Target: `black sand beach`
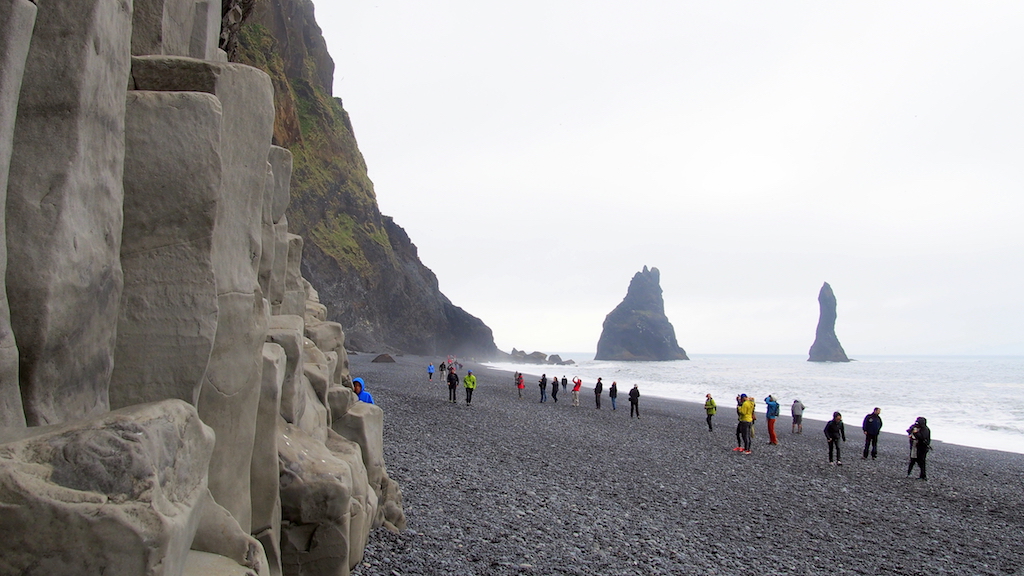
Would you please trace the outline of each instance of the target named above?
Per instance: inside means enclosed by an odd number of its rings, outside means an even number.
[[[626,393],[633,384],[620,381],[620,408],[613,413],[605,391],[601,411],[595,410],[591,381],[583,385],[580,408],[572,408],[570,392],[559,393],[559,402],[540,404],[537,383],[528,378],[524,400],[517,400],[511,374],[470,365],[480,380],[471,408],[464,405],[461,385],[458,405],[448,404],[445,384],[426,381],[426,358],[398,357],[396,364],[372,364],[373,355],[351,356],[353,376],[362,376],[385,413],[384,442],[389,474],[402,485],[409,530],[399,534],[376,529],[355,575],[563,574],[899,574],[1024,574],[1024,455],[935,443],[928,459],[929,482],[906,478],[907,442],[902,433],[910,423],[886,420],[882,436],[878,461],[861,460],[863,414],[846,414],[847,436],[842,467],[829,466],[821,422],[805,421],[804,435],[790,435],[790,418],[779,418],[780,446],[768,446],[761,403],[752,455],[735,453],[733,398],[720,398],[715,433],[707,432],[702,405],[640,397],[641,420],[630,420]]]

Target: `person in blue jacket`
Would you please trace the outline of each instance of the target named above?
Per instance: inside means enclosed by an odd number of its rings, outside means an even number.
[[[773,445],[778,445],[778,439],[775,430],[775,424],[780,412],[780,407],[773,395],[770,395],[764,399],[767,405],[766,415],[769,438],[768,444]]]
[[[880,415],[881,408],[875,407],[873,411],[864,417],[862,428],[865,435],[865,442],[862,459],[867,459],[870,450],[872,459],[877,459],[877,447],[878,437],[883,424]]]
[[[360,401],[370,404],[374,404],[373,396],[365,390],[365,385],[362,378],[353,378],[353,390]]]

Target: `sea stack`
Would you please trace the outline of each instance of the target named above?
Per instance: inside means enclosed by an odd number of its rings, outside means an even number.
[[[836,298],[829,284],[825,282],[820,290],[818,298],[820,310],[819,320],[816,331],[816,338],[809,351],[808,361],[817,362],[850,362],[835,333],[836,309]]]
[[[689,360],[685,352],[678,344],[673,327],[664,313],[664,302],[660,285],[660,273],[658,268],[644,269],[633,276],[624,300],[605,318],[602,334],[597,345],[596,360],[630,361],[648,361]]]

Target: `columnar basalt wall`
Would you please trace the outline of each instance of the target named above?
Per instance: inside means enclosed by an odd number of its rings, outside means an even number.
[[[28,0],[0,0],[0,206],[5,206],[15,121],[21,85],[36,15],[36,5]],[[25,426],[25,419],[18,378],[18,351],[11,325],[7,290],[5,286],[0,291],[0,427]],[[0,217],[0,278],[6,275],[7,261],[6,220]]]
[[[108,411],[107,388],[113,364],[114,343],[122,281],[120,255],[123,185],[125,90],[129,80],[132,3],[128,0],[40,0],[18,104],[7,193],[6,213],[8,254],[7,285],[13,329],[20,354],[20,385],[28,425],[55,424]]]
[[[347,574],[360,559],[371,528],[404,529],[400,490],[384,468],[380,408],[358,402],[351,392],[343,326],[325,321],[327,309],[301,274],[303,238],[289,234],[286,213],[290,196],[291,152],[271,144],[274,92],[266,73],[226,61],[216,42],[222,33],[220,5],[203,0],[38,0],[0,0],[0,174],[6,195],[6,242],[0,242],[0,270],[5,247],[11,251],[6,285],[11,304],[0,303],[0,573],[211,575]]]

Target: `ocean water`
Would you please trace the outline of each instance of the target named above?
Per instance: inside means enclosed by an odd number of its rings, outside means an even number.
[[[547,366],[494,363],[488,365],[505,370],[523,372],[527,377],[527,393],[537,393],[536,381],[541,374],[583,378],[583,390],[591,389],[597,377],[602,377],[606,388],[617,380],[622,396],[636,383],[643,396],[653,396],[703,403],[705,394],[712,393],[724,417],[729,417],[737,395],[743,392],[756,398],[759,416],[765,411],[764,398],[772,393],[780,403],[782,415],[788,416],[790,403],[798,398],[806,405],[805,417],[820,420],[830,419],[834,410],[842,413],[849,432],[858,431],[864,416],[877,406],[882,408],[883,432],[903,433],[918,416],[926,416],[934,438],[945,442],[982,448],[1024,453],[1024,357],[993,357],[867,356],[848,363],[808,363],[805,356],[763,355],[697,355],[686,361],[656,362],[617,362],[592,360],[594,354],[563,354],[562,358],[574,358],[577,366]]]

